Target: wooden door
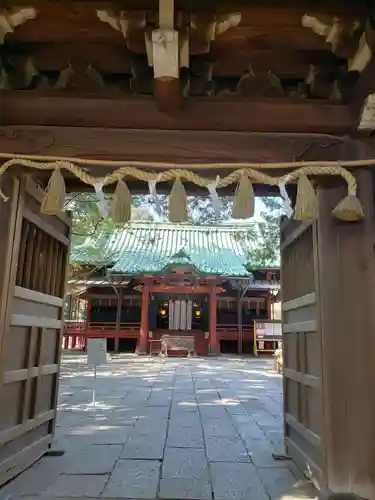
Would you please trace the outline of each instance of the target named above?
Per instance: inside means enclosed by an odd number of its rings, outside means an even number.
[[[316,226],[309,222],[300,222],[292,220],[281,224],[281,239],[283,322],[284,380],[284,418],[286,451],[305,474],[322,487],[325,481],[324,451],[322,447],[323,435],[323,404],[321,386],[322,377],[321,366],[321,333],[319,329],[318,306],[316,242]]]
[[[0,273],[1,298],[0,313],[0,484],[5,483],[35,461],[46,452],[52,441],[55,423],[62,338],[62,312],[70,233],[70,216],[62,213],[60,217],[41,215],[40,208],[43,191],[29,179],[19,179],[6,176],[3,187],[11,199],[6,203],[1,202],[0,217],[2,240],[0,247],[0,257],[3,269]]]

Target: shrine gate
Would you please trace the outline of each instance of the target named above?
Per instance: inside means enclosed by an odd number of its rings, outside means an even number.
[[[210,196],[216,208],[219,195],[235,194],[233,218],[252,217],[255,195],[282,194],[289,219],[282,224],[283,331],[285,350],[285,451],[323,492],[356,494],[370,500],[375,500],[375,295],[374,138],[375,24],[373,6],[366,0],[344,3],[337,0],[310,2],[255,2],[219,0],[97,1],[4,0],[0,14],[0,216],[1,224],[0,263],[0,484],[6,482],[44,454],[51,444],[56,414],[61,338],[62,303],[70,235],[70,217],[64,212],[65,192],[96,191],[103,216],[109,216],[105,193],[114,192],[111,215],[120,225],[130,219],[131,193],[170,194],[170,220],[175,223],[188,223],[186,194]]]

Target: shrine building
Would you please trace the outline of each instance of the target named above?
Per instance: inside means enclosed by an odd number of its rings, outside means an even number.
[[[75,267],[85,271],[85,279],[79,278],[79,269],[69,282],[75,293],[69,298],[69,316],[64,329],[64,348],[86,347],[87,338],[98,337],[107,338],[108,351],[151,353],[160,352],[160,346],[163,335],[171,337],[171,344],[183,335],[194,338],[194,351],[199,355],[226,353],[252,353],[257,350],[254,337],[254,321],[273,319],[273,305],[278,296],[280,280],[279,268],[251,269],[251,249],[255,246],[244,225],[201,226],[147,222],[135,222],[109,236],[99,237],[96,243],[82,245],[73,250],[72,257]],[[71,320],[79,315],[75,309],[85,301],[85,320]],[[273,350],[276,346],[275,340],[266,340],[266,348]],[[173,354],[182,354],[181,350],[174,348]]]

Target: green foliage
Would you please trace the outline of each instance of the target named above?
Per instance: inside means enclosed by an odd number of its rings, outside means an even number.
[[[264,266],[279,266],[279,222],[282,205],[279,198],[262,198],[264,207],[261,211],[261,221],[247,224],[241,223],[241,232],[238,237],[249,249],[249,262],[252,268]],[[97,251],[94,247],[100,247],[100,240],[114,233],[118,227],[110,217],[104,218],[100,215],[95,194],[81,194],[73,195],[68,201],[67,206],[73,213],[72,248],[80,247],[80,254],[92,258]],[[190,219],[195,224],[219,223],[230,219],[233,202],[231,197],[221,198],[221,212],[219,218],[215,213],[211,201],[208,197],[188,197],[188,207]],[[153,199],[148,195],[133,196],[132,220],[163,221],[168,220],[168,197],[164,195],[159,196],[161,210],[159,214],[155,211]]]
[[[282,205],[280,198],[272,197],[274,198],[264,198],[262,199],[265,209],[261,211],[261,217],[263,218],[263,222],[259,223],[259,234],[260,238],[258,247],[255,252],[254,259],[261,267],[274,266],[280,265],[280,220]]]

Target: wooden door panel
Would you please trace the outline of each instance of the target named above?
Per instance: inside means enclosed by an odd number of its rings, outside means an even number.
[[[319,328],[317,300],[318,294],[316,287],[317,278],[314,225],[306,222],[289,221],[282,225],[281,242],[283,317],[284,379],[284,407],[285,443],[287,452],[304,473],[321,485],[324,477],[324,460],[322,446],[322,418],[323,414],[321,386],[321,338]]]
[[[70,217],[63,213],[59,218],[38,213],[43,193],[31,180],[21,180],[14,178],[13,185],[11,219],[7,239],[8,251],[6,257],[9,267],[9,273],[3,279],[1,292],[2,306],[0,318],[2,330],[0,361],[0,407],[7,410],[0,412],[0,484],[4,483],[25,469],[46,452],[52,441],[55,423],[62,335],[62,318],[63,298],[68,257],[70,230]]]

